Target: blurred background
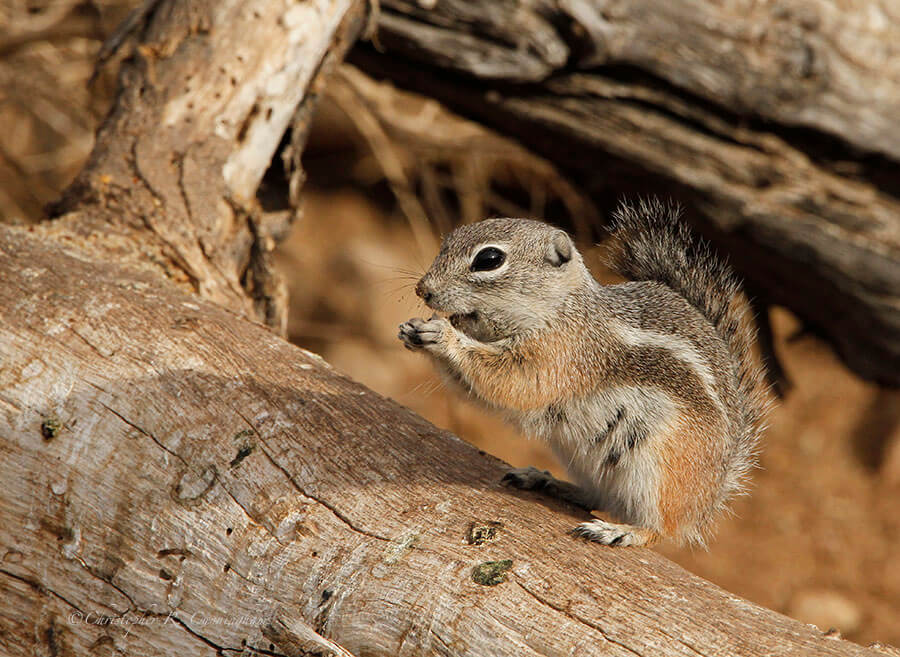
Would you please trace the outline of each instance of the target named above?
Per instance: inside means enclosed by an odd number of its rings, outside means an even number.
[[[404,350],[396,338],[398,323],[425,313],[412,288],[436,252],[441,235],[457,224],[496,215],[541,217],[568,228],[576,236],[597,278],[614,281],[602,265],[603,245],[595,246],[605,214],[547,162],[509,141],[447,111],[436,102],[395,90],[345,66],[327,83],[303,159],[306,176],[303,214],[277,255],[291,292],[289,339],[320,354],[341,371],[515,466],[533,465],[565,475],[542,444],[522,438],[496,418],[444,390],[425,358]],[[770,309],[774,353],[784,371],[785,393],[762,445],[761,468],[754,473],[752,494],[737,500],[707,552],[663,546],[658,550],[695,573],[740,596],[863,643],[879,641],[900,645],[900,398],[897,393],[860,380],[843,366],[828,345],[807,331],[787,308]],[[25,224],[43,219],[45,206],[56,199],[89,155],[95,130],[107,110],[115,88],[115,62],[88,84],[101,43],[135,3],[131,0],[0,0],[0,222]],[[285,175],[277,158],[264,183],[273,196],[283,192]]]

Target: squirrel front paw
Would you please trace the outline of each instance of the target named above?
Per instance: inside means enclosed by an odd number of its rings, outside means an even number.
[[[446,345],[448,332],[453,329],[448,320],[434,315],[431,319],[413,318],[400,325],[398,336],[406,348],[413,350],[424,348],[432,351],[441,349]]]

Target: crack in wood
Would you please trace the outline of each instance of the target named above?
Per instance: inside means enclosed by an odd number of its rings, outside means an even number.
[[[393,542],[391,539],[374,533],[356,526],[351,520],[331,504],[308,493],[294,478],[287,469],[275,460],[264,437],[246,417],[236,409],[231,409],[242,419],[258,438],[261,448],[260,450],[274,467],[281,471],[296,491],[305,497],[321,505],[330,511],[339,520],[353,531],[384,542]]]
[[[278,657],[292,657],[292,656],[259,648],[249,645],[238,647],[228,647],[220,645],[216,643],[204,635],[191,628],[188,624],[176,615],[172,613],[169,617],[178,625],[191,635],[205,644],[219,652],[228,652],[243,653],[248,650],[256,653]]]
[[[638,651],[620,641],[610,637],[606,631],[598,625],[571,613],[567,610],[543,598],[535,593],[522,582],[520,577],[515,577],[514,582],[531,597],[544,606],[546,606],[562,614],[568,618],[580,624],[582,624],[595,630],[607,641],[622,648],[628,652],[639,657],[646,657],[646,654]]]
[[[124,423],[149,438],[161,449],[177,459],[186,467],[192,469],[189,463],[176,452],[167,447],[150,432],[144,429],[127,418],[123,415],[100,400],[97,400],[97,403],[114,415]]]
[[[51,595],[57,598],[70,607],[80,613],[83,613],[82,609],[62,595],[35,579],[30,578],[13,573],[0,567],[0,574],[4,575],[28,585],[31,589],[42,595]]]
[[[76,336],[93,351],[105,359],[115,355],[115,351],[111,351],[106,349],[102,349],[95,345],[74,326],[69,326],[70,331]]]
[[[261,444],[261,450],[266,456],[268,461],[285,476],[295,490],[308,499],[319,504],[328,510],[345,525],[355,532],[383,542],[392,542],[391,539],[374,533],[356,526],[352,521],[331,504],[310,494],[298,484],[287,470],[273,458],[263,437],[252,423],[241,413],[237,409],[233,409],[235,414],[239,416],[257,437]],[[184,459],[181,455],[167,447],[150,432],[137,425],[103,402],[98,400],[99,404],[126,424],[148,437],[163,450],[178,459],[184,466],[193,471],[193,466]],[[222,489],[254,524],[263,528],[277,542],[282,543],[281,539],[263,522],[256,518],[240,502],[220,478],[216,478]]]
[[[167,447],[151,433],[129,420],[124,416],[98,399],[98,403],[126,424],[148,437],[163,450],[177,459],[190,471],[198,476],[202,476],[202,472],[198,474],[193,465],[189,463],[186,459],[176,452]],[[262,527],[271,537],[280,543],[278,538],[265,523],[256,518],[235,496],[224,483],[220,477],[216,477],[213,483],[218,483],[221,488],[251,522],[256,526]]]
[[[129,596],[111,582],[97,576],[84,562],[80,564],[87,569],[88,573],[105,584],[113,587],[130,601],[131,607],[120,614],[103,615],[111,619],[122,619],[130,613],[143,617],[154,618],[170,619],[193,636],[215,649],[221,651],[242,652],[245,648],[228,648],[217,644],[191,628],[175,614],[176,608],[171,614],[163,614],[139,608]],[[16,574],[0,568],[0,574],[22,582],[41,595],[47,596],[51,595],[84,616],[85,612],[77,605],[39,581]],[[279,653],[247,646],[254,652],[277,657],[291,657]]]

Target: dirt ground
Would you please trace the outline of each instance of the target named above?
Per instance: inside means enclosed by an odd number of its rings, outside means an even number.
[[[762,448],[760,469],[754,473],[752,493],[733,504],[734,514],[719,521],[717,536],[707,551],[664,546],[658,550],[692,571],[741,596],[827,630],[834,628],[853,641],[900,644],[900,453],[898,393],[885,392],[852,376],[822,341],[799,333],[799,323],[787,310],[777,309],[773,314],[777,352],[793,385],[784,402],[774,411]],[[402,216],[388,214],[358,189],[307,189],[305,219],[282,247],[279,261],[291,284],[290,338],[319,353],[340,370],[515,466],[534,465],[565,475],[544,445],[523,437],[476,406],[445,391],[425,358],[403,349],[396,337],[397,324],[424,311],[411,289],[433,254],[422,253]],[[596,248],[588,259],[598,271]]]
[[[800,331],[797,320],[785,309],[772,312],[777,352],[794,387],[774,414],[762,446],[761,467],[754,475],[752,493],[736,502],[733,515],[722,520],[708,552],[662,546],[659,550],[687,568],[734,593],[862,643],[878,641],[900,645],[900,397],[859,380],[840,363],[826,344]],[[533,465],[564,475],[542,444],[527,440],[470,403],[446,393],[423,356],[404,351],[396,337],[398,323],[423,312],[411,288],[434,254],[437,232],[409,219],[410,197],[400,213],[377,158],[358,152],[359,135],[349,137],[347,124],[325,113],[317,122],[311,140],[305,216],[280,250],[279,261],[291,287],[290,338],[317,352],[342,371],[516,466]],[[0,221],[19,223],[39,220],[42,206],[55,198],[80,167],[89,152],[95,128],[109,102],[114,76],[107,70],[92,89],[85,85],[101,39],[123,16],[133,0],[108,0],[104,2],[0,0],[0,113]],[[456,180],[464,173],[475,181],[480,174],[467,143],[454,157],[465,159],[459,168],[436,166],[434,179]],[[55,25],[71,26],[74,19],[82,22],[84,34],[22,40],[15,35],[43,35]],[[481,213],[480,200],[470,195],[458,211],[468,217]],[[575,209],[574,193],[557,180],[553,184]],[[446,228],[448,213],[430,218]],[[496,154],[494,141],[474,140]],[[543,202],[530,205],[540,215]],[[522,159],[513,149],[506,158]],[[514,180],[521,168],[506,175]]]

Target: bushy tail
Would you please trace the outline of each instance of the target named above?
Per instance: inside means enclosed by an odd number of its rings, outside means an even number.
[[[706,317],[727,345],[738,383],[739,408],[738,413],[740,426],[736,427],[732,458],[732,475],[726,483],[726,493],[742,489],[741,483],[748,470],[755,464],[758,438],[764,427],[770,399],[764,375],[752,353],[755,331],[751,321],[749,304],[739,281],[726,261],[715,254],[707,243],[696,236],[681,219],[681,210],[675,205],[654,200],[641,201],[636,205],[621,204],[615,214],[612,227],[613,245],[610,263],[614,270],[631,280],[661,282],[682,296]]]

